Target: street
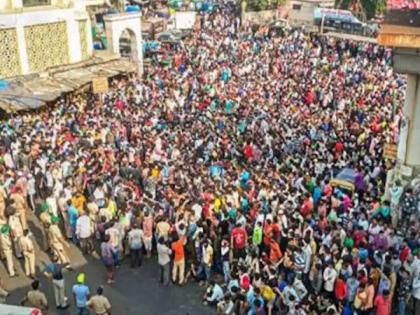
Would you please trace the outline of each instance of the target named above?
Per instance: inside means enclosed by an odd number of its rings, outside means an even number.
[[[112,306],[112,314],[122,315],[139,314],[143,315],[162,314],[174,315],[197,314],[203,315],[215,313],[212,309],[201,304],[202,289],[193,283],[183,287],[172,285],[166,288],[157,283],[157,262],[155,256],[149,260],[145,258],[142,267],[134,270],[128,266],[128,262],[124,261],[123,266],[116,271],[116,282],[110,286],[106,284],[105,269],[99,259],[89,256],[84,258],[79,249],[72,245],[70,254],[75,271],[65,271],[66,287],[66,293],[71,305],[69,309],[60,311],[55,309],[54,295],[51,283],[45,276],[40,276],[41,289],[47,296],[49,307],[48,314],[54,315],[59,314],[66,315],[75,314],[74,303],[71,293],[71,288],[78,272],[83,271],[86,275],[86,281],[93,295],[99,285],[104,285],[104,295],[108,297]],[[15,267],[20,276],[13,278],[8,276],[3,263],[0,264],[0,276],[7,290],[10,294],[6,303],[17,305],[30,287],[31,279],[24,276],[23,263],[15,258]],[[31,230],[34,231],[37,249],[37,269],[44,265],[48,258],[46,254],[39,250],[40,234],[39,224],[36,219],[32,218],[31,223]]]

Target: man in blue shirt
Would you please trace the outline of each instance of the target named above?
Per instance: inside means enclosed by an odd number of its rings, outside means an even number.
[[[68,215],[68,220],[70,228],[72,235],[72,240],[74,244],[77,244],[76,227],[77,220],[78,216],[78,211],[72,204],[70,199],[67,204],[68,206],[68,211],[67,209]]]
[[[247,297],[250,308],[248,312],[248,315],[256,315],[257,313],[257,304],[258,304],[260,308],[264,308],[264,300],[260,294],[261,293],[259,288],[257,287],[255,288],[254,289],[254,294],[250,295]],[[260,303],[255,303],[256,299],[260,301]]]
[[[89,315],[89,312],[87,308],[87,301],[89,300],[90,296],[90,292],[88,286],[85,285],[85,275],[84,273],[80,273],[77,277],[77,284],[74,285],[72,290],[76,307],[77,307],[77,315]]]
[[[352,304],[354,300],[359,286],[359,282],[355,276],[355,275],[352,274],[347,280],[346,282],[348,290],[347,299],[347,303],[348,301],[351,305]]]
[[[65,295],[65,282],[62,271],[65,266],[66,265],[58,264],[56,261],[51,263],[47,264],[43,272],[46,277],[52,280],[56,305],[57,309],[67,309],[69,306],[67,299]]]

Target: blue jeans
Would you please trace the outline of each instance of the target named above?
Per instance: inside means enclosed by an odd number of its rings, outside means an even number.
[[[113,251],[112,253],[114,264],[114,266],[120,266],[120,258],[119,251],[117,248],[114,253]]]
[[[77,315],[89,315],[89,311],[88,310],[86,307],[77,307]]]
[[[211,267],[204,263],[201,263],[197,272],[197,275],[201,276],[202,273],[204,273],[204,280],[208,282],[209,280],[210,282],[211,274]]]
[[[73,244],[78,245],[79,241],[78,243],[78,239],[76,233],[76,227],[72,227],[71,225],[72,240]]]
[[[230,277],[230,268],[229,261],[223,261],[223,269],[224,279],[226,284],[229,283]]]
[[[402,299],[401,301],[400,299],[398,303],[399,315],[405,315],[406,313],[406,309],[407,305],[406,300]]]

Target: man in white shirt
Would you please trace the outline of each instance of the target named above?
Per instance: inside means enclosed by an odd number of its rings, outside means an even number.
[[[218,314],[229,315],[234,314],[234,304],[229,294],[226,294],[223,300],[217,304],[217,310]]]
[[[158,258],[159,270],[160,278],[159,282],[168,287],[169,283],[170,261],[170,255],[172,254],[172,250],[165,244],[165,241],[163,237],[160,237],[158,241],[157,250],[158,254]]]
[[[80,245],[82,250],[84,254],[90,253],[92,251],[93,247],[92,239],[93,229],[93,225],[90,218],[86,213],[87,212],[83,212],[78,218],[76,224],[76,234],[80,242]]]
[[[132,228],[128,233],[128,243],[130,248],[131,268],[134,268],[136,265],[140,267],[142,263],[143,251],[143,239],[144,235],[143,231],[139,228],[137,224],[133,224]]]
[[[27,189],[29,190],[27,190],[29,197],[30,206],[33,211],[35,210],[35,203],[36,187],[35,189],[36,184],[34,176],[32,174],[28,174]]]
[[[311,266],[312,256],[312,250],[309,242],[308,244],[306,244],[303,250],[304,255],[304,259],[305,265],[303,273],[304,273],[303,278],[305,284],[309,283],[309,274]]]
[[[333,266],[333,262],[329,262],[327,268],[324,270],[323,275],[324,285],[324,289],[332,298],[334,294],[334,286],[337,275],[337,273]]]
[[[50,195],[50,196],[46,198],[46,202],[48,205],[49,210],[51,215],[56,216],[58,215],[58,206],[56,198],[54,195]]]

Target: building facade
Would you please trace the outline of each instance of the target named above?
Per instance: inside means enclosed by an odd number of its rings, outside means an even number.
[[[334,8],[334,0],[290,0],[289,3],[290,9],[289,14],[289,18],[291,22],[299,24],[304,24],[309,25],[313,24],[314,18],[314,12],[315,8],[320,8],[318,7],[327,8]]]
[[[41,72],[53,67],[79,62],[89,59],[92,55],[91,23],[83,1],[77,0],[0,0],[0,79]]]

